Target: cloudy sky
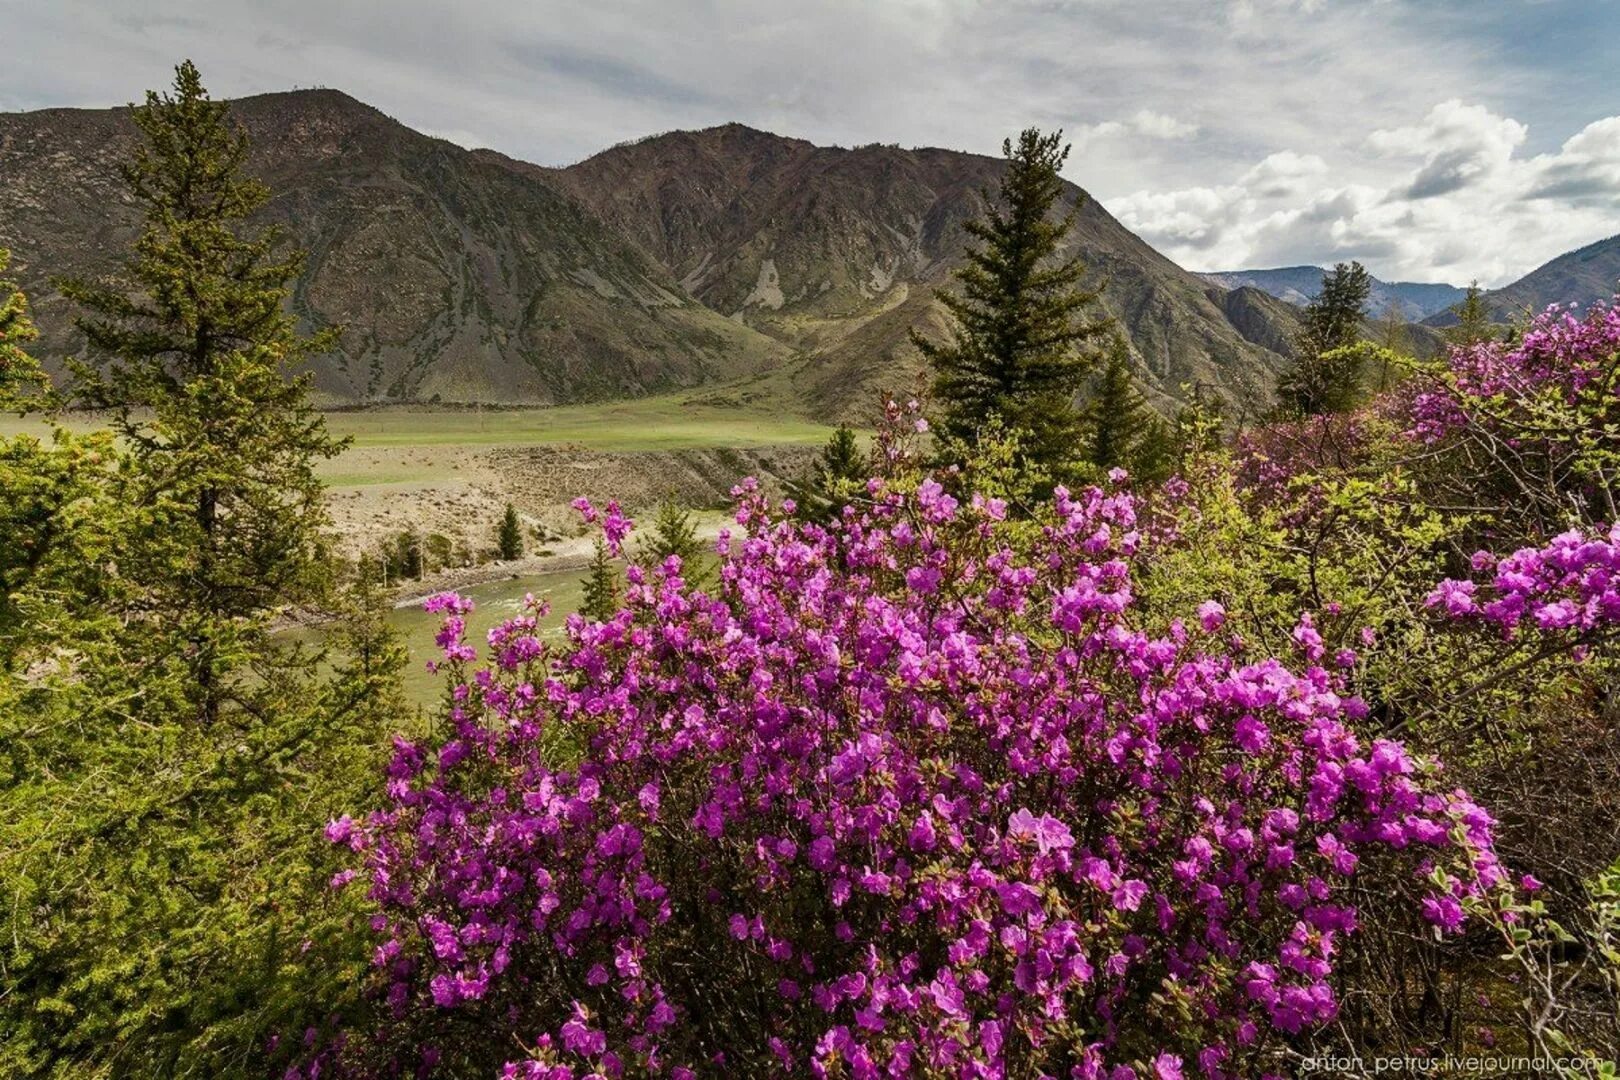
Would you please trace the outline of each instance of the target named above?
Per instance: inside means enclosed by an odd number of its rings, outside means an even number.
[[[173,62],[190,55],[218,97],[314,85],[341,88],[420,130],[546,164],[567,163],[625,138],[734,120],[824,143],[894,142],[996,153],[1003,136],[1029,124],[1066,128],[1076,147],[1067,173],[1138,233],[1190,269],[1221,269],[1361,259],[1380,277],[1503,284],[1562,251],[1620,232],[1620,0],[459,0],[0,0],[0,110],[119,104],[166,80]]]

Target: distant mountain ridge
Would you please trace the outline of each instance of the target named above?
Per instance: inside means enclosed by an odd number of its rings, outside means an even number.
[[[656,136],[607,150],[567,169],[547,168],[430,138],[335,90],[269,94],[232,101],[232,114],[253,140],[249,166],[275,193],[262,218],[283,225],[310,257],[290,303],[305,324],[345,328],[340,352],[315,361],[316,386],[333,401],[424,400],[559,403],[709,387],[717,398],[764,401],[822,417],[868,419],[878,390],[912,391],[922,371],[908,332],[946,332],[936,294],[962,259],[964,222],[980,213],[1003,165],[1001,160],[942,149],[830,148],[737,125]],[[110,273],[139,226],[115,173],[136,135],[126,110],[56,110],[0,115],[0,244],[11,248],[43,330],[40,352],[53,365],[79,347],[66,304],[49,285],[50,276]],[[1129,339],[1138,373],[1153,399],[1168,407],[1188,383],[1214,387],[1241,407],[1263,404],[1290,351],[1295,311],[1256,289],[1224,289],[1181,269],[1137,238],[1093,200],[1085,199],[1070,246],[1085,259]]]
[[[1500,322],[1520,321],[1527,313],[1541,310],[1554,303],[1585,309],[1598,302],[1609,302],[1620,290],[1620,233],[1556,257],[1507,286],[1486,292],[1483,299],[1492,318]],[[1455,321],[1446,311],[1429,318],[1430,325],[1444,326]]]
[[[1447,309],[1463,298],[1466,289],[1443,283],[1385,282],[1372,277],[1367,311],[1375,318],[1382,316],[1392,304],[1397,305],[1403,318],[1416,322]],[[1327,271],[1321,267],[1304,265],[1269,269],[1234,270],[1202,273],[1202,277],[1228,288],[1246,286],[1258,288],[1293,305],[1303,307],[1320,291],[1323,276]]]

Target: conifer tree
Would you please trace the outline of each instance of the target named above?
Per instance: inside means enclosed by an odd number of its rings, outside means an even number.
[[[593,559],[590,572],[583,585],[583,596],[580,614],[586,618],[597,621],[605,621],[613,616],[619,608],[619,587],[617,571],[604,542],[599,538],[595,544]]]
[[[806,479],[792,486],[791,493],[796,503],[795,514],[802,519],[828,523],[838,519],[848,501],[863,491],[869,472],[868,464],[860,451],[855,433],[848,426],[840,425],[822,448]]]
[[[44,383],[43,374],[37,362],[22,347],[38,335],[31,320],[26,297],[15,283],[5,277],[10,260],[10,251],[0,247],[0,410],[21,409]]]
[[[315,464],[341,451],[308,400],[309,375],[299,371],[307,356],[331,346],[333,336],[301,337],[283,306],[289,283],[302,264],[301,254],[278,252],[279,232],[251,227],[246,219],[269,198],[264,185],[243,175],[248,141],[229,121],[226,105],[210,100],[189,60],[178,67],[172,93],[152,93],[131,113],[143,139],[121,174],[145,222],[122,274],[129,286],[65,280],[60,287],[85,312],[77,321],[97,362],[74,364],[73,395],[80,403],[112,410],[114,427],[131,452],[123,499],[142,511],[142,520],[119,559],[120,571],[141,588],[148,620],[183,633],[201,718],[218,720],[228,669],[256,652],[257,621],[274,608],[317,601],[328,584],[318,536],[327,521]]]
[[[913,332],[912,341],[936,371],[935,392],[943,407],[938,421],[946,445],[972,446],[980,429],[992,415],[1020,433],[1021,452],[1056,475],[1073,458],[1083,420],[1074,402],[1097,358],[1097,346],[1110,329],[1110,319],[1096,312],[1098,293],[1083,286],[1085,268],[1077,257],[1059,258],[1059,250],[1076,220],[1078,205],[1055,217],[1064,190],[1059,172],[1070,151],[1058,132],[1044,134],[1031,127],[1003,145],[1007,165],[985,216],[964,226],[972,241],[965,264],[955,274],[960,293],[940,292],[940,299],[955,322],[949,341],[935,342]]]
[[[405,714],[404,699],[399,679],[408,659],[403,641],[387,620],[392,607],[387,593],[384,568],[373,558],[362,557],[355,569],[354,577],[344,592],[331,639],[340,659],[336,669],[336,682],[342,692],[370,714],[379,724],[378,730]]]
[[[377,595],[352,598],[358,607],[319,652],[271,636],[271,615],[288,603],[332,608],[316,460],[335,451],[294,369],[310,347],[282,311],[284,287],[297,262],[272,256],[272,236],[250,231],[242,218],[263,200],[263,189],[239,176],[245,147],[186,63],[171,96],[152,95],[132,113],[145,139],[124,174],[147,219],[124,273],[125,288],[68,282],[64,290],[86,307],[82,325],[100,366],[76,365],[75,397],[113,409],[119,440],[76,437],[21,462],[25,499],[13,499],[8,460],[0,465],[0,518],[15,508],[48,524],[54,564],[15,589],[27,627],[48,613],[52,636],[0,680],[0,877],[8,944],[0,971],[0,1075],[216,1076],[271,1070],[272,1036],[303,1030],[357,1003],[356,979],[368,962],[349,931],[361,912],[326,886],[339,862],[320,825],[357,801],[379,765],[383,717],[396,711],[395,661]],[[0,520],[0,551],[16,539]]]
[[[1085,414],[1087,422],[1086,459],[1091,465],[1103,470],[1119,467],[1131,468],[1138,448],[1147,437],[1154,417],[1150,408],[1134,384],[1129,367],[1127,346],[1122,338],[1116,337],[1104,367],[1097,377]]]
[[[1443,331],[1447,341],[1453,345],[1466,347],[1491,340],[1495,335],[1491,317],[1483,297],[1483,292],[1476,279],[1467,288],[1463,299],[1449,309],[1457,318],[1459,322]]]
[[[638,561],[648,568],[660,565],[672,555],[680,558],[683,569],[681,574],[690,584],[700,581],[704,572],[702,564],[703,544],[698,538],[689,512],[672,499],[665,499],[658,507],[651,531],[644,539]]]
[[[105,472],[113,451],[105,432],[79,436],[58,428],[50,444],[27,432],[0,439],[0,677],[21,664],[30,645],[50,638],[63,611],[97,605],[98,577],[91,554],[119,511],[104,498]],[[4,277],[10,253],[0,248],[0,410],[26,413],[38,407],[48,383],[41,368],[23,346],[37,336],[23,291]],[[31,588],[49,579],[51,586],[32,598],[50,597],[45,606],[30,603]]]
[[[524,546],[519,516],[514,506],[509,502],[505,508],[505,512],[497,533],[497,548],[499,558],[504,561],[516,560],[523,556]]]
[[[1304,416],[1345,410],[1353,405],[1359,393],[1363,355],[1352,347],[1360,340],[1361,325],[1370,288],[1370,277],[1359,262],[1341,263],[1324,276],[1321,292],[1308,304],[1296,345],[1298,354],[1292,367],[1279,380],[1278,395],[1285,412]]]

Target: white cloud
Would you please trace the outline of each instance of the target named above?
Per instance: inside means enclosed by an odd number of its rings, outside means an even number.
[[[1199,132],[1199,125],[1182,121],[1172,116],[1142,108],[1126,120],[1109,120],[1081,126],[1071,132],[1072,142],[1082,153],[1092,149],[1105,140],[1135,137],[1154,140],[1181,140],[1191,138]]]
[[[1360,259],[1382,277],[1502,283],[1563,252],[1616,231],[1616,212],[1620,210],[1620,116],[1594,122],[1550,154],[1520,156],[1529,133],[1527,125],[1478,105],[1450,99],[1435,106],[1413,124],[1375,130],[1365,139],[1368,149],[1391,166],[1376,182],[1350,182],[1322,157],[1283,151],[1268,156],[1225,185],[1136,192],[1113,203],[1122,221],[1184,264],[1204,270]]]
[[[1419,199],[1445,195],[1487,180],[1510,167],[1512,156],[1528,135],[1527,126],[1512,119],[1495,115],[1481,105],[1469,105],[1454,99],[1436,105],[1419,125],[1373,131],[1367,145],[1375,152],[1391,156],[1420,158],[1423,164],[1412,176],[1406,192],[1410,198]]]
[[[1613,112],[1612,56],[1583,75],[1572,67],[1570,42],[1536,52],[1482,33],[1500,13],[1421,0],[891,0],[602,0],[589,4],[554,0],[368,0],[143,0],[136,17],[125,0],[1,0],[8,61],[0,67],[0,102],[9,108],[123,103],[168,79],[173,62],[191,55],[221,96],[320,84],[341,88],[413,126],[545,164],[564,164],[628,137],[734,120],[826,143],[898,142],[997,153],[1003,137],[1031,124],[1068,130],[1077,148],[1067,173],[1173,257],[1203,266],[1268,257],[1317,262],[1355,251],[1382,275],[1489,277],[1530,269],[1554,242],[1587,241],[1614,230],[1619,126],[1591,119]],[[1554,0],[1537,19],[1581,20],[1583,42],[1604,40],[1603,18],[1573,0]]]

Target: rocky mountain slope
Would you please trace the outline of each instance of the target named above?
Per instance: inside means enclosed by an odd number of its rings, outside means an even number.
[[[965,238],[961,225],[983,211],[982,191],[996,183],[1000,160],[940,149],[903,150],[895,146],[823,147],[734,124],[700,131],[671,133],[616,147],[554,174],[559,185],[664,264],[692,294],[716,310],[798,349],[805,357],[787,375],[799,395],[825,415],[846,415],[865,407],[876,388],[908,389],[921,372],[907,332],[942,333],[945,325],[934,294],[961,261]],[[1161,403],[1180,395],[1183,384],[1210,384],[1245,405],[1261,401],[1286,358],[1294,314],[1288,307],[1250,289],[1237,296],[1182,270],[1141,241],[1072,184],[1068,196],[1084,200],[1070,246],[1081,254],[1129,337],[1140,377]]]
[[[425,136],[336,91],[299,91],[240,99],[231,109],[253,142],[249,167],[275,192],[264,219],[282,224],[310,257],[291,304],[309,326],[343,325],[341,350],[316,362],[317,387],[335,400],[558,402],[623,397],[703,385],[716,400],[758,401],[823,417],[869,419],[878,390],[913,390],[922,372],[908,331],[945,332],[936,293],[962,258],[964,222],[980,213],[1002,165],[998,159],[938,149],[821,147],[737,125],[664,135],[617,147],[566,169],[549,169]],[[44,331],[41,353],[55,363],[78,347],[69,312],[48,277],[110,273],[138,226],[115,172],[136,134],[125,109],[0,114],[0,245],[11,247]],[[1188,383],[1214,387],[1241,405],[1260,404],[1287,358],[1294,310],[1254,288],[1228,289],[1185,272],[1142,242],[1091,199],[1084,199],[1072,240],[1128,336],[1139,374],[1154,400],[1167,406]]]
[[[1620,290],[1620,235],[1616,235],[1554,258],[1513,283],[1486,293],[1484,299],[1493,318],[1503,322],[1521,320],[1527,312],[1538,311],[1553,303],[1578,305],[1583,310],[1595,303],[1610,301]],[[1449,313],[1442,312],[1428,320],[1431,325],[1443,326],[1456,321]]]
[[[336,91],[300,91],[236,100],[231,111],[252,139],[250,170],[267,181],[275,195],[263,216],[287,226],[292,241],[310,254],[292,306],[312,326],[343,325],[342,351],[316,365],[318,389],[340,399],[430,399],[559,402],[635,395],[767,371],[787,357],[783,346],[695,302],[662,266],[553,186],[493,159],[417,133]],[[49,287],[47,275],[104,273],[135,232],[136,219],[114,171],[136,135],[125,109],[0,113],[0,245],[13,248],[23,284],[34,298],[48,360],[75,348],[69,312]]]
[[[1372,277],[1367,309],[1375,318],[1380,316],[1394,303],[1404,319],[1415,322],[1443,311],[1463,298],[1465,289],[1445,283],[1385,282]],[[1307,265],[1269,269],[1241,270],[1204,273],[1201,277],[1228,288],[1255,287],[1297,306],[1305,306],[1320,290],[1325,268]]]

